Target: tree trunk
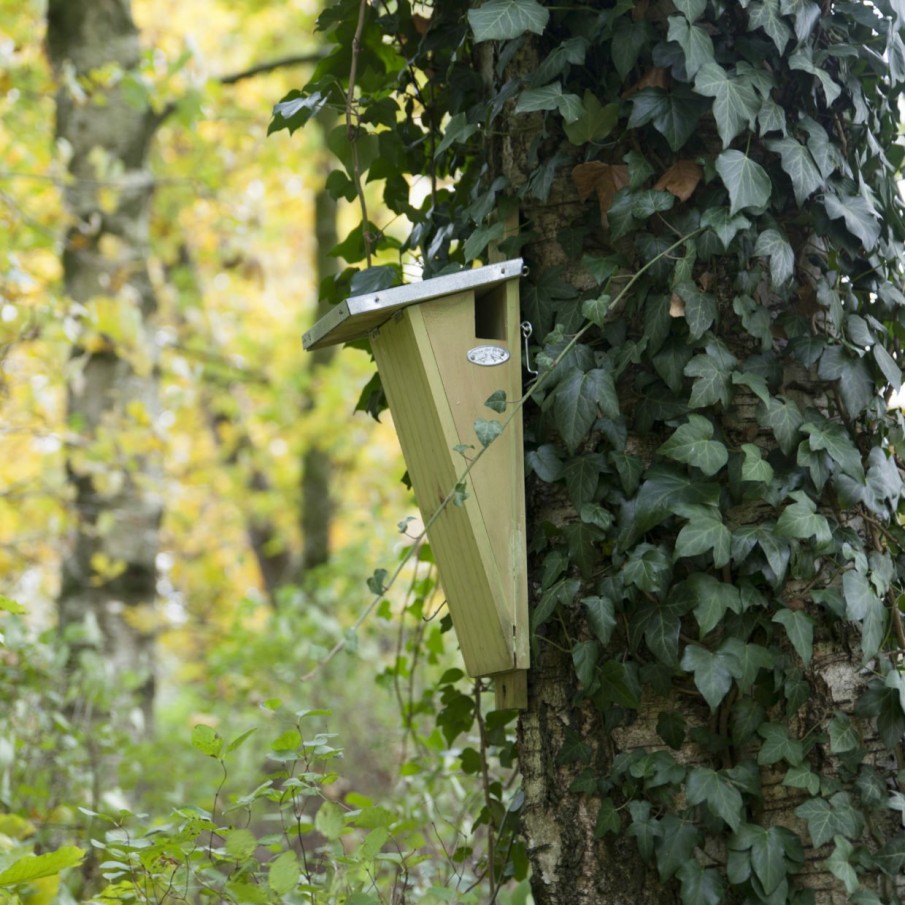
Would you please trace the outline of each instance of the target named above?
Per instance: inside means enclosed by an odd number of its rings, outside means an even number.
[[[331,455],[315,441],[303,454],[301,466],[301,518],[302,550],[301,579],[305,577],[309,571],[327,562],[330,555],[330,531],[334,508],[331,490]],[[333,277],[338,271],[337,259],[328,254],[337,243],[336,203],[324,187],[317,192],[315,200],[315,229],[317,241],[317,276],[319,290],[323,281]],[[332,361],[336,351],[335,347],[327,347],[311,353],[310,369],[313,385],[316,389],[318,372]],[[303,405],[302,416],[316,404],[316,399],[308,398]],[[317,310],[318,319],[330,308],[322,299]]]
[[[124,88],[139,62],[139,39],[128,0],[49,0],[47,50],[58,79],[56,132],[72,175],[64,196],[69,219],[63,253],[64,286],[76,307],[79,324],[70,362],[67,413],[71,433],[66,464],[74,496],[72,544],[64,559],[58,605],[62,630],[78,626],[98,630],[113,687],[134,689],[146,720],[150,716],[154,692],[153,630],[156,593],[158,533],[162,515],[160,445],[155,426],[158,413],[158,360],[153,321],[157,305],[147,268],[149,208],[154,184],[146,162],[158,121],[152,109],[129,98]]]
[[[681,556],[679,536],[693,507],[678,493],[639,528],[638,482],[618,470],[630,456],[640,476],[664,461],[664,447],[688,415],[687,380],[659,366],[651,333],[661,330],[659,342],[696,346],[688,332],[694,298],[677,296],[673,262],[688,254],[695,287],[713,295],[716,309],[705,340],[740,363],[769,358],[769,386],[807,422],[852,425],[853,420],[815,358],[805,366],[792,339],[774,326],[769,338],[752,336],[750,314],[736,302],[743,285],[774,325],[788,318],[788,295],[778,291],[765,270],[748,279],[734,258],[713,256],[702,267],[676,229],[659,236],[653,255],[675,242],[665,275],[649,279],[586,339],[587,361],[611,367],[626,345],[636,344],[615,384],[618,412],[597,392],[594,424],[580,443],[554,436],[556,389],[542,391],[527,416],[537,447],[553,440],[566,469],[576,462],[594,463],[593,490],[582,489],[576,478],[553,484],[530,476],[528,536],[537,539],[529,571],[535,611],[559,591],[557,614],[538,629],[533,650],[529,708],[519,721],[520,762],[525,796],[522,820],[533,870],[532,887],[536,905],[629,905],[732,902],[803,903],[898,902],[905,893],[900,814],[886,808],[886,788],[893,789],[903,763],[901,740],[887,748],[864,694],[880,673],[891,688],[902,688],[897,657],[863,651],[860,633],[838,618],[842,557],[797,563],[798,545],[792,544],[770,582],[747,582],[758,566],[740,551],[720,558],[710,543]],[[531,241],[522,248],[534,284],[527,293],[530,315],[542,318],[538,296],[560,300],[540,336],[558,321],[572,324],[543,350],[551,362],[581,324],[567,308],[596,291],[584,259],[620,259],[611,296],[651,259],[632,255],[607,222],[607,209],[629,176],[610,189],[582,190],[582,156],[546,116],[511,112],[496,139],[495,170],[522,199],[521,222]],[[733,452],[751,444],[780,469],[797,443],[781,450],[765,409],[744,384],[715,397],[705,413],[714,433]],[[689,656],[708,657],[734,631],[758,662],[725,693],[708,697]],[[862,507],[846,514],[827,492],[817,508],[884,570],[897,545]],[[724,525],[733,533],[755,523],[774,533],[783,508],[744,492],[737,472],[720,491]],[[762,614],[711,629],[692,590],[719,586],[719,592],[755,595]],[[493,87],[530,80],[554,46],[529,37]],[[595,160],[615,167],[640,147],[630,134],[617,137]],[[640,552],[670,576],[664,580],[625,578]],[[685,459],[699,483],[709,480],[701,444]],[[800,268],[818,245],[805,233],[793,249]],[[849,864],[858,845],[875,860],[857,874]],[[556,172],[545,198],[530,187],[550,167]],[[777,625],[813,628],[813,647]],[[608,524],[619,529],[574,540],[593,523]],[[594,623],[600,599],[614,624]],[[893,626],[902,642],[897,598],[892,594]],[[643,8],[656,28],[665,22],[653,5]],[[588,228],[590,207],[601,212],[602,227]],[[799,465],[808,461],[806,440],[798,452]],[[498,65],[496,58],[478,67],[486,74]],[[774,739],[793,748],[767,750]],[[659,173],[677,159],[660,158]],[[668,411],[670,389],[680,403]],[[776,880],[763,860],[773,858]]]

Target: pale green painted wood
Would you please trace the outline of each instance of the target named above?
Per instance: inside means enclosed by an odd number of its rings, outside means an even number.
[[[487,397],[496,390],[504,389],[510,402],[517,402],[521,393],[520,337],[518,310],[518,281],[503,284],[477,304],[505,306],[505,329],[498,339],[475,336],[475,300],[469,291],[406,309],[371,335],[371,343],[423,517],[427,522],[465,467],[465,460],[452,449],[461,442],[480,448],[472,427],[475,418],[504,418],[483,406]],[[498,692],[509,707],[527,705],[524,671],[529,665],[522,419],[519,413],[482,456],[470,475],[469,496],[463,507],[448,506],[430,529],[430,538],[468,672],[473,676],[500,675]],[[467,350],[487,342],[507,348],[511,356],[507,363],[492,367],[475,366],[466,359]]]

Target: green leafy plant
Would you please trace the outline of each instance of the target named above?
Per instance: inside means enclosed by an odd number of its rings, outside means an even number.
[[[900,353],[905,324],[901,266],[905,225],[897,181],[905,150],[899,138],[899,101],[905,77],[901,3],[693,0],[558,7],[531,0],[490,0],[469,10],[445,2],[417,12],[404,2],[381,11],[349,0],[330,5],[319,21],[333,48],[309,84],[286,100],[320,99],[347,111],[350,148],[376,141],[393,174],[351,151],[340,157],[364,213],[368,183],[382,183],[387,219],[404,213],[413,226],[396,249],[366,215],[359,231],[381,262],[412,254],[428,277],[497,251],[526,256],[532,275],[522,285],[523,312],[541,343],[535,353],[542,375],[526,400],[535,664],[531,709],[522,721],[523,829],[536,854],[534,892],[540,902],[576,900],[594,890],[638,883],[640,901],[700,903],[898,902],[905,846],[897,798],[880,789],[902,782],[903,678],[901,455],[905,423],[890,401],[902,383]],[[299,129],[314,111],[311,104],[298,110],[277,106],[270,130]],[[430,193],[417,209],[402,174],[429,182]],[[518,234],[506,234],[505,211],[520,211]]]

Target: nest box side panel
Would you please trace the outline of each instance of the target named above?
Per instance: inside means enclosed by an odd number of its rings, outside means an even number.
[[[423,323],[422,312],[426,304],[405,309],[386,323],[371,337],[371,344],[391,410],[416,497],[426,523],[449,492],[455,485],[464,462],[451,448],[459,442]],[[428,531],[468,674],[478,676],[511,670],[515,664],[510,619],[501,604],[503,594],[486,530],[473,494],[469,494],[463,506],[447,505]]]
[[[518,281],[513,279],[477,299],[465,293],[423,306],[422,314],[459,442],[481,448],[474,431],[475,419],[495,419],[504,424],[514,410],[515,414],[501,433],[485,451],[469,475],[470,490],[476,500],[490,543],[503,594],[503,603],[512,629],[516,668],[525,669],[529,664],[523,448],[521,411],[511,406],[522,397]],[[504,349],[510,354],[507,361],[489,367],[470,362],[467,353],[482,344]],[[500,390],[506,393],[507,412],[499,414],[485,406],[486,398]]]

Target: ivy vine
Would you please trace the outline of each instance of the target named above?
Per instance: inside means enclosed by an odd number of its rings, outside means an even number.
[[[685,904],[821,902],[798,880],[809,850],[820,850],[820,868],[858,905],[901,902],[905,856],[903,615],[902,413],[889,405],[902,383],[904,219],[898,183],[905,147],[900,139],[900,102],[905,79],[905,1],[817,2],[810,0],[615,0],[600,5],[544,5],[536,0],[488,0],[472,10],[440,0],[430,7],[341,0],[325,10],[318,24],[332,48],[307,85],[276,104],[271,130],[299,129],[324,108],[346,111],[329,145],[344,166],[328,179],[331,193],[372,211],[334,251],[350,265],[323,292],[332,299],[401,282],[403,261],[416,260],[427,278],[485,259],[492,245],[533,265],[522,289],[523,312],[541,343],[531,352],[542,372],[525,401],[529,500],[537,501],[530,542],[535,650],[568,649],[580,700],[611,734],[651,717],[657,743],[615,752],[602,768],[599,742],[567,727],[555,763],[571,773],[571,793],[598,798],[597,838],[628,834],[663,884],[674,884]],[[790,818],[765,817],[767,777],[788,791]],[[848,670],[853,697],[825,689],[834,657]],[[382,183],[383,211],[363,206],[369,183]],[[518,235],[507,235],[501,210],[521,211]],[[380,389],[372,383],[360,405],[376,413]],[[566,515],[543,517],[552,499]]]

